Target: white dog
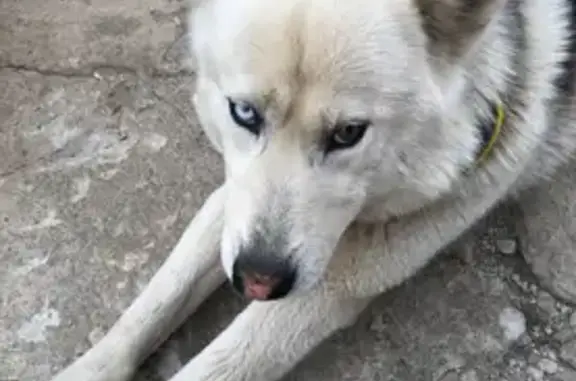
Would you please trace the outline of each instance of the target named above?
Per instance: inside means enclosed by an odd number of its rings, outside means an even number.
[[[189,226],[175,249],[145,290],[108,333],[95,347],[56,377],[54,381],[127,381],[138,366],[227,277],[238,291],[253,301],[223,332],[171,380],[175,381],[272,381],[280,378],[327,336],[353,322],[373,297],[406,280],[504,198],[521,195],[526,188],[546,190],[558,169],[574,168],[573,154],[576,149],[575,52],[575,0],[204,0],[191,14],[191,34],[198,67],[195,106],[206,133],[225,161],[226,181],[208,200]]]

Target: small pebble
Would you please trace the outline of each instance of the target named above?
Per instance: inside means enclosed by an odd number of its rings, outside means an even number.
[[[517,245],[516,240],[512,239],[498,239],[496,242],[496,246],[501,253],[503,254],[510,255],[515,254],[517,249]]]
[[[509,341],[514,341],[524,334],[526,330],[526,319],[523,313],[515,308],[511,307],[507,307],[500,313],[499,320],[499,324],[503,331],[505,339]]]
[[[565,314],[569,313],[571,309],[567,306],[559,302],[557,302],[557,308],[561,313]],[[575,323],[576,321],[576,314],[575,316]]]
[[[469,370],[462,374],[460,378],[460,381],[478,381],[479,379],[477,374],[475,370]]]
[[[574,367],[576,367],[576,340],[573,340],[568,342],[563,345],[560,351],[560,358],[567,362]]]
[[[553,338],[558,341],[562,343],[566,343],[570,341],[571,340],[575,339],[576,335],[576,333],[573,328],[574,327],[568,327],[570,328],[560,330],[554,334]]]
[[[540,291],[538,294],[537,299],[538,306],[542,309],[547,313],[551,315],[555,314],[556,312],[556,301],[553,296],[549,293],[544,291]]]
[[[455,381],[458,379],[457,376],[458,370],[465,365],[465,360],[459,356],[455,356],[450,354],[445,357],[446,363],[438,368],[434,373],[433,379],[440,381]],[[452,374],[456,375],[455,380],[452,375]]]
[[[372,331],[381,332],[385,330],[387,326],[382,316],[380,315],[376,315],[378,316],[375,316],[370,324],[370,325],[369,329]]]
[[[555,362],[549,359],[543,358],[538,364],[539,369],[541,369],[544,373],[552,375],[553,374],[557,373],[558,369],[558,364]]]
[[[569,322],[572,327],[576,328],[576,312],[574,312],[571,316]]]
[[[535,381],[539,381],[543,379],[544,372],[541,370],[537,368],[530,366],[527,370],[528,375],[530,376],[530,380]]]
[[[88,338],[89,342],[93,345],[97,344],[105,335],[106,332],[100,327],[96,327],[89,333]]]
[[[527,361],[528,359],[528,364],[533,365],[537,365],[541,359],[540,355],[534,351],[528,356]]]
[[[441,381],[459,381],[458,379],[458,375],[456,371],[450,371],[446,373],[442,375],[442,377],[438,380]]]

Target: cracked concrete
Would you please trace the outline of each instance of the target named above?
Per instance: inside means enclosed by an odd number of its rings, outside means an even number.
[[[113,1],[0,0],[0,156],[0,380],[44,381],[97,341],[144,286],[175,243],[186,224],[222,176],[222,166],[198,126],[190,102],[194,65],[185,55],[185,2],[180,0]],[[496,213],[412,280],[379,298],[354,326],[335,335],[302,362],[285,380],[504,381],[566,381],[576,379],[576,310],[540,287],[515,246],[514,217],[519,213],[513,205],[499,208]],[[221,330],[244,305],[224,285],[144,366],[135,379],[139,381],[164,380]]]

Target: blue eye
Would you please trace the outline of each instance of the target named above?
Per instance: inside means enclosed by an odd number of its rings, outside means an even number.
[[[232,118],[236,124],[240,126],[245,128],[256,135],[259,135],[264,120],[255,106],[247,102],[241,101],[236,102],[228,98],[229,107],[229,111]]]

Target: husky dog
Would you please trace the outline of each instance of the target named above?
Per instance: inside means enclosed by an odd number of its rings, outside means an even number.
[[[576,83],[575,0],[203,0],[191,14],[192,49],[198,65],[194,104],[204,130],[225,161],[226,182],[209,197],[167,260],[144,291],[95,347],[58,375],[53,381],[127,381],[140,363],[226,278],[247,298],[254,300],[220,335],[173,377],[172,381],[277,381],[311,350],[335,331],[352,323],[372,298],[406,280],[495,206],[511,196],[522,200],[527,191],[543,199],[575,190],[576,182],[567,180],[575,167],[576,133]],[[572,221],[571,211],[558,209],[558,225]],[[553,275],[540,274],[545,282],[554,283]]]

